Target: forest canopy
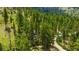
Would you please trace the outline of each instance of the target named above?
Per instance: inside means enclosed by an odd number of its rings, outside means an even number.
[[[42,12],[37,9],[39,8],[23,7],[25,8],[21,7],[16,7],[18,8],[14,7],[15,8],[9,7],[3,7],[5,8],[0,8],[0,51],[59,51],[63,49],[63,50],[70,51],[78,51],[79,49],[79,18],[77,15],[76,17],[74,16],[68,15],[64,13],[62,14],[59,10],[58,13],[59,11],[58,15],[55,10],[51,10],[51,12],[46,12],[42,11]],[[56,43],[61,47],[63,48],[61,49],[60,49],[54,44]],[[40,7],[39,7],[40,9],[42,8]],[[52,6],[51,8],[53,8]]]

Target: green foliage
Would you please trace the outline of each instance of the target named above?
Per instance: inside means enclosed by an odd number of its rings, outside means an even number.
[[[4,8],[4,20],[5,24],[7,24],[8,20],[7,8]]]
[[[2,48],[2,44],[0,42],[0,51],[4,50]]]
[[[49,25],[50,24],[43,23],[42,25],[41,36],[42,42],[43,50],[47,51],[50,50],[52,40],[51,35],[51,31]]]
[[[66,15],[61,15],[53,13],[54,14],[41,12],[37,10],[36,10],[33,8],[4,8],[2,9],[3,11],[3,18],[1,15],[0,19],[2,19],[0,23],[1,26],[0,26],[2,29],[0,30],[4,29],[3,27],[5,26],[5,30],[6,28],[8,33],[7,37],[9,37],[9,38],[5,38],[5,33],[3,36],[3,37],[0,34],[1,38],[0,39],[1,41],[0,41],[2,44],[0,44],[0,50],[4,50],[8,50],[7,49],[11,48],[10,50],[26,51],[27,50],[45,50],[47,51],[51,49],[51,44],[53,47],[54,42],[53,44],[54,40],[53,40],[56,34],[57,38],[57,42],[64,48],[68,50],[79,50],[79,46],[78,48],[79,44],[78,45],[79,41],[79,19],[78,17],[74,17]],[[3,43],[5,43],[5,45],[5,46],[7,45],[12,47],[9,47],[5,49],[5,47],[2,46],[4,45]],[[7,42],[6,44],[5,41],[2,41],[2,40],[4,38]],[[4,33],[6,32],[1,31],[0,33]],[[43,48],[39,48],[40,45]],[[4,17],[4,22],[2,21],[3,19]],[[7,44],[10,43],[9,45]],[[3,48],[3,49],[1,48],[3,47]]]
[[[22,10],[18,8],[17,11],[17,20],[16,18],[18,28],[18,32],[19,34],[23,32],[24,28],[23,29],[24,23],[24,21],[23,16],[21,12],[22,12]]]
[[[21,51],[29,51],[30,49],[30,45],[28,40],[26,36],[22,35],[19,35],[17,38],[16,42],[17,46],[16,44],[16,50]]]

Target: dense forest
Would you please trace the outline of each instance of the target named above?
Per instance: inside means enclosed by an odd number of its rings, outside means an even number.
[[[2,7],[4,8],[0,8],[0,51],[59,51],[62,49],[59,49],[61,46],[63,50],[68,51],[78,51],[79,49],[79,18],[78,16],[74,17],[76,16],[71,16],[66,14],[62,15],[64,14],[58,14],[54,12],[55,13],[51,12],[50,13],[48,12],[42,12],[37,9],[38,8],[24,7],[25,8],[19,7],[15,8],[14,6],[14,8],[10,7]],[[56,42],[60,47],[58,48],[55,44]],[[40,6],[39,8],[41,8]]]

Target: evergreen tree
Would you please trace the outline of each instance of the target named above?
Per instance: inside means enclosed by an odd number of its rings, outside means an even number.
[[[10,51],[11,49],[11,38],[10,34],[11,30],[8,23],[9,19],[8,21],[8,15],[7,8],[4,8],[4,16],[5,28],[6,34],[8,34],[8,46]]]

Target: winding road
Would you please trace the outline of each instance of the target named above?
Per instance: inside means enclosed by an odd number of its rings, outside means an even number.
[[[56,39],[57,39],[57,35],[54,39],[54,47],[55,47],[60,51],[67,51],[61,47],[57,42]]]

